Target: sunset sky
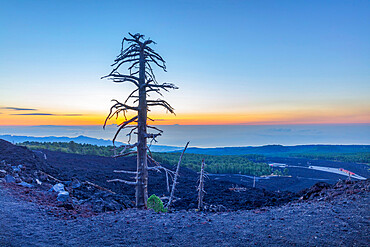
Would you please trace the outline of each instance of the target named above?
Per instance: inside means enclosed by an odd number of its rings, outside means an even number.
[[[134,87],[128,84],[116,84],[99,78],[110,73],[112,62],[119,53],[122,38],[129,32],[144,34],[158,43],[153,46],[167,61],[167,73],[157,70],[157,79],[162,82],[174,82],[180,89],[165,94],[165,98],[175,108],[176,116],[168,114],[161,109],[152,108],[151,116],[159,120],[157,124],[205,125],[212,124],[254,125],[265,124],[370,123],[370,1],[139,1],[109,1],[1,1],[0,16],[0,125],[101,125],[111,105],[110,99],[124,100]]]

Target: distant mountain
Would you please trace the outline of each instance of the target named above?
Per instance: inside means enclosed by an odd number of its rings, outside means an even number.
[[[0,135],[0,138],[13,143],[21,143],[26,141],[43,142],[68,142],[72,141],[76,143],[83,144],[89,144],[101,146],[111,146],[113,141],[109,140],[93,138],[81,135],[77,137],[57,137],[53,136],[43,137],[25,136],[5,135],[4,135]],[[151,151],[156,152],[170,152],[174,151],[181,150],[181,147],[172,146],[158,145],[152,145],[151,147]],[[118,145],[122,145],[124,143],[120,142],[115,142],[117,146]]]
[[[253,147],[252,146],[246,147],[229,147],[205,148],[189,147],[186,152],[196,154],[223,155],[234,155],[255,154],[259,154],[269,156],[287,156],[290,154],[298,154],[309,153],[313,154],[358,153],[370,153],[370,145],[300,145],[294,146],[272,145]],[[0,139],[3,139],[13,143],[19,143],[27,141],[44,142],[68,142],[73,141],[77,143],[84,144],[83,143],[101,146],[108,146],[113,144],[111,140],[100,139],[84,136],[72,137],[74,138],[66,137],[57,137],[53,136],[43,137],[23,136],[4,135],[0,135]],[[182,151],[183,147],[160,145],[151,145],[151,151],[156,152],[178,152]],[[116,142],[117,145],[122,145],[122,142]]]
[[[260,154],[270,156],[285,156],[291,154],[295,154],[310,153],[314,154],[347,153],[370,153],[370,145],[301,145],[293,146],[271,145],[265,145],[267,146],[251,147],[232,147],[210,148],[198,148],[192,147],[187,149],[187,153],[201,154],[218,155],[233,155],[256,154]]]
[[[85,136],[79,136],[71,138],[72,137],[57,137],[53,136],[43,137],[23,136],[5,135],[4,135],[0,135],[0,138],[13,143],[19,143],[27,141],[44,142],[68,142],[73,141],[80,144],[89,144],[101,146],[107,146],[112,145],[112,141],[108,140],[93,138]],[[117,145],[121,145],[124,143],[118,142],[116,142]]]

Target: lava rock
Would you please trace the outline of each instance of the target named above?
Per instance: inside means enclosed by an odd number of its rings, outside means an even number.
[[[63,202],[67,201],[69,198],[69,192],[65,191],[61,191],[61,193],[60,191],[57,197],[57,200]]]
[[[19,183],[18,184],[18,185],[28,188],[32,188],[33,186],[33,185],[23,181]]]
[[[20,168],[16,166],[12,166],[13,172],[19,172],[22,170]]]
[[[72,179],[71,186],[73,189],[76,189],[80,187],[81,185],[80,181],[77,179]]]
[[[6,176],[7,172],[4,170],[0,170],[0,178],[2,178]]]
[[[5,176],[5,179],[6,183],[15,183],[16,181],[14,177],[8,174]]]

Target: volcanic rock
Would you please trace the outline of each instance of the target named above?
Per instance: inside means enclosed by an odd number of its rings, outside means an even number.
[[[8,183],[15,183],[16,181],[14,177],[8,174],[5,176],[5,181]]]

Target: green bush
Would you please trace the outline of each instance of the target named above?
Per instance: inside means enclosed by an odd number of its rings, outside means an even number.
[[[148,198],[147,203],[148,208],[152,209],[156,212],[167,212],[167,209],[164,208],[162,200],[157,196],[154,194]]]

